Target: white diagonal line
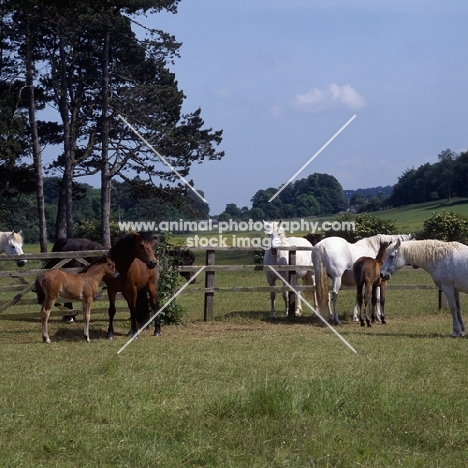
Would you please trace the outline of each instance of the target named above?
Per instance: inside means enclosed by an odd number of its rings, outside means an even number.
[[[125,118],[119,114],[116,115],[138,136],[164,163],[167,166],[188,186],[203,202],[208,203],[206,199],[200,195],[200,194],[173,166],[154,148],[152,146]]]
[[[296,291],[291,284],[282,277],[272,266],[268,265],[269,268],[277,275],[279,279],[285,283],[287,287],[297,295],[297,297],[300,297],[300,300],[306,304],[331,330],[350,348],[353,352],[357,354],[357,351],[351,346],[349,342],[342,337],[342,335],[337,332],[321,315],[317,310]]]
[[[194,279],[207,267],[203,266],[196,272],[192,278],[188,281],[172,296],[168,302],[166,302],[164,306],[158,310],[156,314],[149,319],[131,338],[121,349],[116,353],[119,354],[135,339],[136,339],[141,332],[146,329],[147,326],[175,299],[192,281]]]
[[[356,117],[355,115],[350,119],[349,119],[347,123],[341,127],[339,131],[334,134],[309,160],[285,183],[268,201],[269,203],[280,194],[297,176],[301,172],[329,145]]]

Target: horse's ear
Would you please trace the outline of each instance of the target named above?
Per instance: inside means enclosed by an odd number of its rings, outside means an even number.
[[[399,237],[396,243],[395,248],[399,248],[401,244],[401,240]]]

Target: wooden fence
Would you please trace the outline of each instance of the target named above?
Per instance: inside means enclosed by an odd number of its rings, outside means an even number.
[[[280,286],[234,287],[215,287],[215,274],[225,272],[265,271],[267,267],[260,265],[216,265],[216,251],[226,251],[259,250],[249,247],[218,247],[216,248],[194,248],[190,250],[206,251],[204,268],[205,278],[205,284],[203,288],[186,288],[187,292],[204,294],[204,321],[211,321],[214,317],[215,294],[230,292],[274,292],[290,291],[289,287],[285,285]],[[35,278],[47,270],[41,269],[29,269],[16,267],[16,269],[6,271],[0,270],[0,277],[8,277],[14,279],[18,284],[0,286],[0,293],[12,291],[17,293],[13,298],[0,302],[0,315],[14,305],[38,304],[36,298],[26,298],[33,289]],[[85,257],[103,255],[107,250],[94,250],[92,251],[68,252],[54,252],[18,255],[0,255],[0,261],[14,261],[20,259],[45,261],[51,259],[58,259],[61,261],[52,268],[59,268],[71,259],[75,259],[86,265]],[[289,250],[290,266],[275,266],[276,271],[288,271],[288,282],[292,285],[295,281],[295,267],[296,251],[310,249],[306,247],[285,247],[284,250]],[[437,289],[435,285],[393,285],[389,283],[388,288],[395,290],[406,290],[410,289],[425,290],[433,290]],[[179,266],[179,272],[195,272],[200,270],[201,266]],[[296,298],[295,294],[289,294],[289,310],[294,314]],[[445,306],[445,298],[440,290],[438,303],[439,309]],[[295,286],[296,291],[314,290],[312,286]],[[107,294],[100,293],[95,301],[107,301]],[[93,312],[107,312],[107,307],[93,307]],[[71,311],[61,306],[56,306],[63,314]],[[76,268],[66,270],[73,272],[80,271]],[[128,310],[127,307],[120,307],[116,310]],[[116,299],[122,300],[120,293]],[[30,278],[28,282],[25,278]]]

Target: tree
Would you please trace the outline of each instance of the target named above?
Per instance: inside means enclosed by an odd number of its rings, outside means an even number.
[[[35,45],[33,58],[40,57],[42,70],[34,79],[44,87],[46,99],[57,111],[61,123],[55,127],[61,134],[64,149],[50,168],[61,174],[61,187],[57,213],[56,235],[71,237],[73,233],[73,180],[80,176],[101,173],[101,200],[103,244],[109,246],[112,179],[118,176],[131,183],[134,173],[144,175],[147,184],[164,199],[196,206],[173,171],[166,168],[145,143],[119,119],[123,114],[136,128],[145,141],[157,147],[170,163],[185,178],[193,162],[219,159],[225,155],[214,148],[221,143],[222,131],[205,130],[200,108],[189,114],[182,114],[181,109],[185,98],[168,66],[178,55],[179,44],[173,36],[158,30],[148,30],[148,37],[141,41],[133,31],[133,17],[147,13],[156,13],[163,10],[176,13],[179,0],[126,0],[118,2],[79,0],[74,2],[50,1],[45,5],[41,2],[22,0],[16,3],[6,0],[10,14],[24,20],[17,23],[18,31],[25,36],[25,24],[33,24],[31,42]]]
[[[439,186],[438,192],[446,197],[448,202],[451,200],[454,175],[454,162],[457,156],[452,150],[446,149],[438,155],[439,162],[436,166],[438,172]]]

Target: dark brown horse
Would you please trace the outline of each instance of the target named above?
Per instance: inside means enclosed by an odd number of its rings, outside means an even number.
[[[131,316],[131,328],[128,336],[134,336],[138,330],[136,308],[138,291],[145,291],[148,296],[153,314],[157,311],[157,293],[158,271],[156,267],[156,258],[153,249],[154,241],[152,235],[148,233],[140,233],[132,232],[121,237],[113,247],[109,250],[108,255],[115,261],[117,270],[121,275],[116,279],[105,278],[109,301],[109,322],[107,338],[112,340],[114,336],[113,321],[116,312],[115,303],[117,292],[121,292],[127,302]],[[160,336],[160,315],[155,318],[155,336]]]
[[[368,257],[361,257],[354,263],[353,271],[357,290],[356,301],[359,307],[359,315],[361,326],[365,326],[362,310],[363,296],[363,288],[365,285],[365,315],[367,326],[371,328],[371,320],[369,314],[370,306],[372,302],[372,321],[375,321],[375,310],[377,303],[377,288],[380,287],[380,297],[379,301],[381,312],[381,318],[382,324],[386,324],[384,311],[385,299],[385,294],[388,282],[380,277],[380,269],[385,259],[386,249],[391,242],[382,242],[376,258]]]
[[[112,280],[118,276],[115,263],[109,256],[104,255],[88,266],[84,272],[77,274],[69,273],[59,269],[53,269],[46,272],[36,278],[35,289],[37,295],[38,301],[42,306],[41,311],[42,333],[43,341],[47,343],[51,343],[48,333],[48,320],[51,310],[54,305],[56,299],[60,297],[68,299],[81,300],[84,320],[84,336],[87,342],[90,342],[89,333],[89,324],[91,307],[98,291],[99,285],[103,277]]]

